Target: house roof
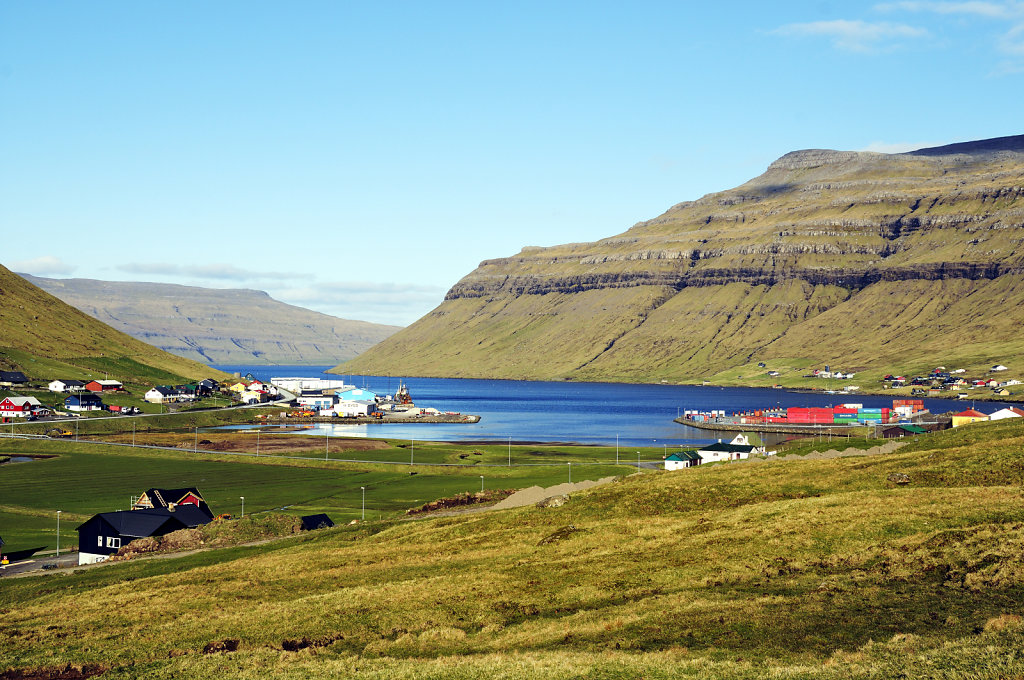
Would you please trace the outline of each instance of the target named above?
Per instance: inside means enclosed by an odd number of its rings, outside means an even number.
[[[17,371],[0,371],[0,382],[28,382],[28,379],[23,372]]]
[[[325,514],[320,513],[301,517],[302,526],[302,530],[313,530],[323,528],[329,528],[335,526],[335,523]]]
[[[78,387],[86,385],[84,381],[72,379],[66,380],[57,380],[53,382],[59,382],[63,384],[68,387]]]
[[[666,460],[677,461],[698,461],[703,459],[696,451],[690,450],[682,451],[669,455]]]
[[[985,414],[973,409],[968,409],[964,411],[959,413],[955,413],[953,417],[967,417],[984,418],[989,417]]]
[[[905,431],[909,433],[916,434],[922,434],[928,431],[923,428],[916,425],[900,425],[899,427]]]
[[[752,452],[757,448],[753,446],[729,444],[729,443],[718,442],[701,448],[700,451],[710,451],[714,452],[718,451],[729,452]]]
[[[201,493],[194,487],[180,488],[171,489],[149,488],[144,494],[149,500],[155,508],[167,508],[171,504],[175,504],[179,510],[183,508],[192,507],[197,507],[206,515],[212,519],[212,513]],[[199,500],[199,506],[183,505],[178,505],[183,499],[190,495],[195,495]]]
[[[185,505],[172,510],[165,508],[158,508],[100,513],[76,528],[80,530],[98,518],[109,525],[122,536],[137,538],[146,537],[165,533],[182,528],[192,528],[209,522],[211,518],[194,506]]]

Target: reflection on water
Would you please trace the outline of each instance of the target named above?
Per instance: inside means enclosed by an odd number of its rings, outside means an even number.
[[[688,409],[742,411],[791,406],[825,406],[854,401],[868,407],[891,406],[892,398],[881,395],[846,396],[752,388],[733,388],[646,384],[543,382],[424,378],[403,379],[418,406],[482,416],[476,424],[319,424],[300,433],[312,436],[334,436],[447,441],[511,441],[566,442],[610,446],[672,447],[713,442],[718,436],[672,422],[681,412]],[[218,366],[222,371],[250,373],[259,380],[291,376],[340,378],[323,372],[327,367]],[[398,377],[376,376],[346,376],[348,382],[381,394],[393,393],[399,385]],[[964,402],[925,398],[925,406],[936,413],[964,410]],[[989,403],[985,410],[1002,407]]]

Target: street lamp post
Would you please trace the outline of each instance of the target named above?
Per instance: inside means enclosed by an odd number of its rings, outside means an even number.
[[[567,466],[568,464],[568,481],[571,485],[571,467],[572,463],[568,461]]]
[[[241,518],[244,518],[244,500],[245,500],[244,496],[240,496],[241,504]]]
[[[257,437],[256,454],[257,458],[259,455],[259,446],[260,434],[261,430],[257,428]]]
[[[329,432],[325,432],[326,439],[325,452],[325,461],[329,459]]]
[[[619,463],[619,436],[617,433],[616,438],[616,465],[620,464]]]
[[[365,487],[361,487],[362,493],[362,512],[361,516],[362,520],[365,520]]]
[[[509,440],[508,445],[508,466],[511,467],[511,436],[509,436],[508,439]]]
[[[414,447],[415,443],[414,440],[411,440],[410,466],[414,465],[413,464],[414,458]]]
[[[637,451],[637,467],[639,473],[641,466],[640,455],[640,451]]]
[[[480,475],[481,483],[481,493],[485,492],[484,491],[484,476],[482,475]]]
[[[60,516],[62,511],[58,509],[57,514],[57,531],[56,552],[56,556],[59,557],[60,541]]]
[[[198,453],[198,427],[195,428],[194,449],[194,453]]]

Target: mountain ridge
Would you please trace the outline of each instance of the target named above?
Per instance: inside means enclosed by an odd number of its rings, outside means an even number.
[[[149,282],[122,282],[80,278],[52,279],[21,274],[27,280],[93,317],[136,338],[177,355],[214,364],[331,364],[351,358],[392,334],[398,327],[338,318],[278,301],[264,291],[252,289],[217,289]]]
[[[737,187],[673,205],[660,216],[636,223],[623,233],[591,242],[525,249],[510,257],[488,259],[452,286],[441,306],[392,338],[338,369],[345,372],[424,374],[460,377],[697,382],[704,379],[738,380],[734,374],[749,363],[771,359],[795,367],[820,362],[841,363],[860,370],[883,371],[885,366],[923,368],[935,361],[962,360],[980,368],[989,359],[1024,356],[1024,350],[1000,318],[981,318],[978,311],[1016,318],[1016,311],[998,311],[983,300],[973,309],[962,308],[963,295],[998,295],[998,301],[1015,299],[1024,280],[1024,135],[928,148],[904,154],[806,149],[785,154],[758,176]],[[886,308],[897,319],[924,296],[942,303],[918,316],[911,326],[885,324],[884,341],[873,358],[867,349],[876,339],[843,321],[838,328],[820,326],[811,320],[856,312],[866,320]],[[936,317],[938,306],[957,311],[959,328],[972,324],[989,330],[982,342],[950,353],[921,329],[947,333],[952,311]]]

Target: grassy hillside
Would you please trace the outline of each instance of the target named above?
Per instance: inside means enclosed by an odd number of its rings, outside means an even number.
[[[916,373],[942,364],[980,374],[1000,362],[1024,378],[1024,342],[1020,338],[1024,227],[1024,156],[1021,137],[1002,142],[1004,151],[948,154],[927,153],[893,155],[811,150],[784,155],[762,175],[741,186],[679,205],[612,238],[545,248],[526,248],[515,256],[487,260],[456,284],[435,311],[336,370],[340,372],[494,378],[699,382],[704,379],[727,384],[810,386],[799,379],[806,367],[827,365],[863,374],[862,385],[887,373]],[[776,379],[765,375],[772,368],[784,373]],[[758,362],[773,364],[757,371]]]
[[[1024,469],[1024,426],[1004,421],[935,434],[892,454],[874,457],[714,465],[686,471],[641,474],[573,496],[568,505],[410,522],[369,522],[255,547],[218,550],[182,558],[113,565],[76,574],[5,581],[1,591],[0,669],[92,664],[111,668],[104,678],[210,676],[222,677],[565,678],[766,678],[1003,678],[1024,676],[1022,605],[1024,598],[1024,506],[1020,503]],[[909,475],[909,485],[887,481],[896,472]]]
[[[0,366],[5,370],[22,370],[30,379],[83,378],[102,378],[106,375],[124,381],[152,384],[185,378],[196,379],[221,374],[197,362],[174,356],[107,326],[27,282],[21,277],[0,266],[0,293],[4,301],[0,308]]]
[[[277,301],[262,291],[239,289],[214,289],[157,283],[100,281],[88,279],[50,279],[24,275],[27,280],[100,321],[143,341],[176,355],[210,364],[332,364],[352,358],[397,331],[398,327],[337,318]]]

